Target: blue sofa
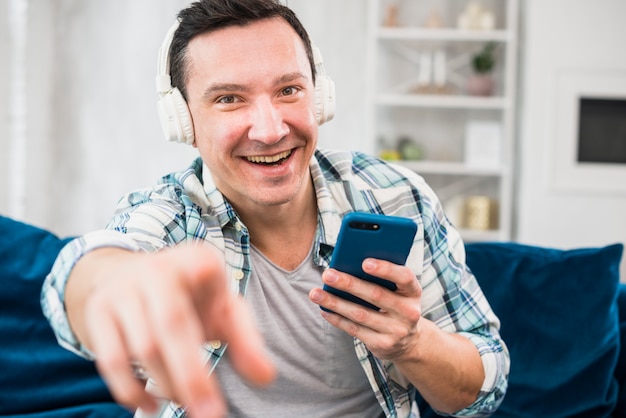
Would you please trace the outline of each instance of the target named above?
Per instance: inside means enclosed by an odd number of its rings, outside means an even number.
[[[565,251],[510,243],[475,243],[466,245],[468,262],[502,323],[501,332],[510,349],[512,362],[509,389],[496,417],[626,417],[626,356],[621,355],[622,342],[626,334],[626,286],[619,283],[619,265],[623,249],[621,244]],[[59,238],[47,231],[0,216],[0,277],[2,285],[0,296],[0,416],[39,418],[131,417],[130,412],[115,404],[92,364],[60,348],[41,312],[39,298],[41,285],[58,252],[68,240]],[[420,401],[424,417],[437,416],[424,401]]]

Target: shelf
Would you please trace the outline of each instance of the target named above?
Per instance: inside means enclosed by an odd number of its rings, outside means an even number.
[[[471,166],[461,162],[451,162],[423,161],[397,160],[399,161],[390,161],[409,169],[421,175],[426,174],[460,175],[465,175],[495,177],[503,175],[504,170],[501,168],[486,168]]]
[[[393,13],[398,13],[400,26],[384,26],[392,18],[387,0],[369,0],[369,25],[366,99],[368,104],[367,135],[368,147],[376,153],[397,147],[400,138],[414,139],[428,159],[415,161],[397,160],[392,162],[422,176],[451,213],[462,210],[458,203],[471,196],[486,196],[498,204],[497,219],[490,220],[489,225],[498,225],[498,229],[487,230],[460,228],[459,232],[465,241],[503,241],[512,238],[515,141],[517,66],[519,0],[495,0],[484,7],[495,16],[494,30],[457,29],[453,24],[461,9],[456,0],[442,0],[439,5],[443,23],[449,27],[420,27],[418,22],[428,22],[432,5],[418,2],[404,2]],[[486,97],[467,94],[467,82],[473,71],[473,57],[488,43],[497,43],[494,95]],[[472,149],[484,156],[493,155],[493,163],[483,166],[464,163],[465,155],[469,160]],[[478,129],[469,129],[473,121]]]
[[[378,37],[382,40],[422,40],[445,41],[474,42],[479,41],[508,42],[511,36],[507,30],[487,30],[483,31],[477,30],[463,30],[450,28],[430,29],[404,27],[394,28],[382,27],[378,29]]]
[[[384,94],[377,97],[376,101],[377,105],[392,106],[417,107],[442,108],[455,108],[478,109],[506,109],[509,105],[509,101],[501,97],[480,97],[457,95],[433,95],[411,94]]]

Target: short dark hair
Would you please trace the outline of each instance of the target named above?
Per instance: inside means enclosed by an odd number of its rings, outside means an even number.
[[[169,52],[170,62],[170,73],[172,86],[177,87],[187,101],[186,82],[189,74],[189,65],[187,51],[189,42],[195,37],[204,33],[231,26],[244,26],[257,21],[278,17],[283,19],[292,27],[302,40],[310,63],[313,81],[315,83],[315,65],[309,36],[304,27],[293,11],[276,0],[199,0],[179,12],[178,17],[180,24],[174,34]]]

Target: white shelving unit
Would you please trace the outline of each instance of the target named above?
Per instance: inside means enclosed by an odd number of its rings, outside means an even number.
[[[515,122],[518,0],[425,0],[418,2],[407,0],[369,0],[368,47],[367,66],[369,85],[366,91],[368,103],[368,149],[375,153],[396,147],[400,139],[410,140],[422,150],[423,157],[416,161],[401,160],[397,162],[424,176],[439,196],[448,214],[467,241],[512,240],[514,126]],[[478,122],[497,127],[499,142],[498,160],[495,164],[483,165],[467,162],[466,153],[466,127]],[[471,56],[488,43],[495,43],[496,65],[493,73],[495,92],[488,96],[477,96],[466,94],[464,84],[471,72]],[[497,219],[486,228],[466,228],[464,204],[470,197],[485,197],[496,206],[489,207],[492,213],[496,207]],[[457,29],[457,18],[471,3],[476,3],[493,14],[495,24],[489,29]],[[444,88],[434,91],[415,88],[423,80],[422,67],[426,67],[420,57],[427,53],[434,57],[435,52],[445,59],[444,84],[441,83],[442,72],[434,76]],[[397,23],[386,27],[385,21],[389,7],[397,7]],[[440,24],[430,28],[426,23],[434,14]]]

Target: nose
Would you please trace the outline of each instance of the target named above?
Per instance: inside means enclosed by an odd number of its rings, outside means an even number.
[[[271,99],[267,98],[263,98],[258,100],[252,108],[251,121],[248,135],[250,140],[259,141],[268,144],[272,144],[280,141],[289,131],[288,125],[284,122],[282,112],[279,105],[272,103]]]

